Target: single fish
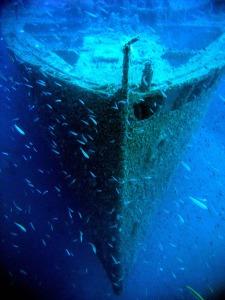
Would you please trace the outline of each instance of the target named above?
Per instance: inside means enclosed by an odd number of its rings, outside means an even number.
[[[97,121],[92,117],[89,116],[90,120],[96,125],[97,125]]]
[[[200,300],[204,300],[204,299],[199,293],[189,286],[183,286],[187,289],[190,290],[192,294],[196,297],[196,299]]]
[[[184,223],[184,220],[180,214],[178,214],[178,218],[179,218],[181,223]]]
[[[48,246],[47,245],[44,239],[41,239],[42,242],[44,246]]]
[[[85,158],[89,159],[89,155],[80,147],[80,149],[82,153]]]
[[[15,222],[14,223],[18,228],[24,232],[26,232],[26,228],[20,224]]]
[[[81,119],[81,123],[82,121],[85,125],[89,126],[89,123],[88,122]]]
[[[60,155],[60,152],[54,149],[51,149],[51,151],[58,155]]]
[[[189,199],[190,199],[197,205],[203,209],[208,210],[208,207],[204,204],[198,200],[190,196],[189,195]]]
[[[30,225],[33,230],[36,230],[32,222],[29,222]]]
[[[85,145],[85,142],[82,141],[77,139],[77,142],[83,145]]]
[[[21,135],[25,135],[25,132],[19,127],[15,124],[14,127]]]
[[[80,230],[80,241],[82,244],[83,238],[83,234]]]
[[[56,82],[54,82],[56,85],[61,87],[62,85],[60,83]]]
[[[5,81],[7,81],[7,79],[3,73],[1,71],[0,73],[0,78],[1,78]]]
[[[68,132],[72,135],[77,136],[77,133],[73,131],[70,131]]]
[[[165,92],[161,89],[159,89],[161,93],[164,98],[167,98],[167,96]]]
[[[1,152],[3,155],[8,156],[10,154],[6,152]]]
[[[85,102],[83,100],[79,99],[80,103],[83,105],[85,105]]]
[[[27,84],[25,83],[26,86],[33,89],[33,86],[29,84]]]
[[[93,18],[97,18],[98,16],[95,14],[91,12],[87,11],[85,11],[87,15],[88,15]]]
[[[51,105],[49,104],[45,104],[52,110],[53,109]]]
[[[224,102],[225,102],[225,98],[221,95],[219,95],[219,98]]]
[[[69,184],[68,186],[70,186],[74,184],[76,180],[77,179],[73,179]]]
[[[187,171],[191,172],[191,168],[183,161],[181,161],[181,163]]]
[[[15,202],[14,200],[13,202],[14,206],[20,211],[22,211],[22,207],[21,209]]]
[[[91,246],[94,253],[95,255],[97,251],[95,245],[91,243],[89,243]]]
[[[68,256],[72,256],[71,255],[68,249],[65,249],[66,252]]]
[[[114,264],[120,264],[120,261],[117,261],[113,255],[111,255],[111,256],[113,260]]]
[[[89,173],[90,173],[92,177],[96,178],[96,176],[93,172],[89,171]]]
[[[53,187],[59,192],[61,192],[61,190],[56,186]]]

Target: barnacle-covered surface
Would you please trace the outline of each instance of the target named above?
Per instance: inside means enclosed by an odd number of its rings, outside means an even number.
[[[38,13],[32,9],[19,12],[11,10],[3,14],[3,33],[14,61],[19,67],[25,78],[25,83],[32,94],[40,119],[40,124],[51,148],[67,173],[74,195],[90,227],[93,243],[111,281],[115,292],[120,293],[127,275],[133,264],[140,244],[144,237],[152,215],[166,188],[173,172],[180,160],[186,145],[205,114],[213,92],[216,87],[225,64],[225,37],[218,25],[214,35],[207,39],[202,49],[168,49],[158,35],[150,27],[142,25],[138,27],[139,40],[130,47],[129,86],[127,97],[122,98],[123,47],[133,36],[133,32],[118,34],[116,30],[109,28],[103,32],[100,24],[94,29],[80,28],[75,31],[74,25],[70,19],[60,18],[58,22],[54,19],[54,12]],[[151,85],[144,94],[140,86],[146,62],[151,64],[153,74]],[[191,24],[184,24],[182,29],[189,30]],[[173,63],[174,57],[176,62],[182,58],[176,67]],[[202,28],[196,23],[195,27],[201,32]]]

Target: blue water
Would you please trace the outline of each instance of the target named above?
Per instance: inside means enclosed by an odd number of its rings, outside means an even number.
[[[113,294],[111,285],[101,264],[90,245],[91,240],[85,232],[85,225],[79,214],[79,208],[70,215],[68,208],[74,201],[54,156],[47,146],[41,131],[35,119],[36,115],[30,103],[29,91],[24,85],[21,75],[14,65],[11,59],[1,35],[0,48],[0,71],[4,76],[0,76],[0,212],[0,262],[1,270],[0,289],[9,295],[3,299],[18,299],[19,294],[25,299],[59,300],[114,299],[196,299],[184,286],[190,286],[200,293],[205,299],[225,299],[225,100],[225,76],[221,81],[220,85],[214,95],[208,112],[200,127],[193,137],[183,158],[190,170],[180,164],[174,174],[169,187],[160,206],[156,212],[147,237],[140,246],[140,252],[127,281],[123,294],[119,297]],[[205,199],[208,210],[203,209],[192,202],[188,196]],[[215,13],[211,6],[205,6],[197,11],[201,15],[207,12]],[[26,135],[19,134],[13,127],[15,120]],[[116,12],[121,11],[119,1],[112,1]],[[160,13],[156,13],[152,24],[158,20],[165,21]],[[187,46],[186,36],[179,36],[180,44]],[[80,240],[80,230],[84,233],[82,244]],[[138,1],[130,2],[129,8]],[[21,224],[23,228],[19,228],[15,223]],[[164,35],[165,44],[168,36]]]

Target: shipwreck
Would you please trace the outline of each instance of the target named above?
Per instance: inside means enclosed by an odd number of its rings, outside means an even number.
[[[39,11],[32,8],[19,10],[17,8],[5,9],[2,15],[2,31],[13,61],[21,71],[39,117],[39,122],[51,150],[66,171],[74,197],[89,225],[93,244],[96,248],[97,254],[111,280],[114,292],[118,295],[122,290],[128,274],[131,269],[141,243],[144,239],[152,217],[167,188],[170,178],[181,159],[186,146],[203,119],[208,108],[213,94],[218,85],[225,66],[225,35],[218,25],[183,24],[182,30],[187,32],[191,29],[206,37],[203,46],[198,49],[172,49],[163,45],[156,31],[145,25],[136,28],[136,34],[120,34],[111,28],[102,30],[101,26],[81,28],[74,34],[74,23],[66,18],[57,18],[57,11]],[[207,35],[209,31],[214,33]]]

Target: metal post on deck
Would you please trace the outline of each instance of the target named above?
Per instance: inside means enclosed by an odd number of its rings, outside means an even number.
[[[133,38],[130,41],[124,45],[123,50],[123,69],[122,86],[122,97],[124,100],[127,99],[128,90],[129,84],[129,77],[128,79],[129,74],[129,70],[130,54],[130,45],[134,43],[140,39],[140,36],[138,36]]]

